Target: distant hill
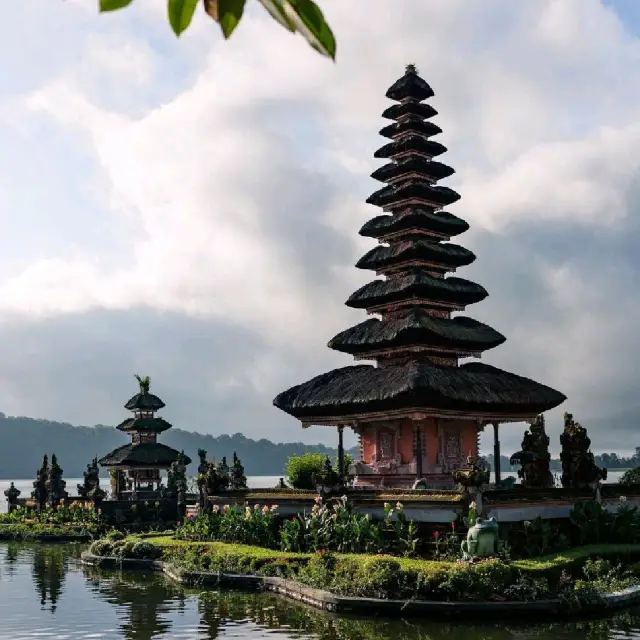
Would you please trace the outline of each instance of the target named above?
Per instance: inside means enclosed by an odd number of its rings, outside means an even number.
[[[112,427],[101,425],[89,427],[25,417],[10,417],[0,412],[0,479],[26,479],[34,477],[44,454],[56,454],[66,477],[80,477],[93,456],[101,456],[128,442],[127,436]],[[243,463],[246,475],[283,475],[286,462],[289,456],[310,452],[319,452],[334,458],[337,450],[321,445],[306,445],[302,443],[275,443],[266,439],[252,440],[239,433],[232,435],[211,436],[174,428],[161,435],[162,442],[189,455],[194,460],[187,470],[191,475],[196,473],[198,448],[204,448],[208,453],[208,457],[219,459],[224,455],[230,460],[235,450]]]

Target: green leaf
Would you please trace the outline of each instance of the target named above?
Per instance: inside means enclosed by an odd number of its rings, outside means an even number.
[[[287,16],[294,26],[296,30],[300,32],[310,45],[320,53],[335,60],[336,48],[336,43],[335,38],[320,9],[312,0],[284,0],[284,6]]]
[[[241,20],[246,0],[218,0],[218,20],[225,39],[229,38]]]
[[[134,0],[99,0],[99,12],[108,12],[124,8],[131,4]]]
[[[259,1],[271,16],[275,20],[282,26],[291,32],[295,32],[296,28],[287,15],[284,5],[287,0],[259,0]]]
[[[171,26],[176,36],[180,36],[189,26],[192,20],[198,0],[168,0],[167,11],[168,9],[168,18]]]

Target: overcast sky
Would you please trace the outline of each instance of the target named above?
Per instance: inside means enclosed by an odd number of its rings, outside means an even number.
[[[378,210],[363,202],[379,185],[367,176],[382,162],[374,160],[386,90],[412,61],[434,89],[440,141],[451,150],[441,159],[458,171],[448,182],[463,198],[449,209],[472,224],[459,241],[477,254],[478,261],[458,274],[484,284],[491,296],[467,312],[508,336],[506,344],[484,355],[484,361],[550,385],[565,393],[569,400],[547,417],[555,450],[564,411],[570,411],[588,427],[595,449],[627,451],[640,444],[640,347],[639,246],[640,234],[640,2],[581,0],[326,0],[320,2],[339,42],[335,65],[272,22],[261,9],[250,10],[228,43],[200,10],[191,29],[178,41],[170,32],[160,0],[136,0],[134,8],[102,17],[87,0],[20,0],[0,26],[0,281],[0,411],[83,424],[113,424],[124,419],[123,404],[135,390],[134,373],[152,376],[152,389],[168,403],[163,415],[178,427],[214,434],[243,431],[248,437],[335,443],[335,432],[323,427],[305,430],[270,404],[277,392],[352,360],[325,347],[335,333],[365,319],[364,313],[344,308],[345,298],[373,276],[352,266],[373,244],[356,232]],[[503,452],[519,449],[523,425],[504,427]],[[628,416],[612,425],[604,417]]]

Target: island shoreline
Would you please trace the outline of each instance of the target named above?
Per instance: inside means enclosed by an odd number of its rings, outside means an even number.
[[[143,570],[161,572],[170,579],[186,586],[222,587],[241,590],[261,590],[268,591],[330,613],[385,616],[396,617],[448,618],[459,615],[477,618],[495,618],[538,615],[542,613],[560,618],[584,617],[629,607],[640,602],[640,584],[618,592],[600,595],[600,601],[590,604],[588,613],[583,609],[572,609],[559,599],[550,599],[534,601],[456,601],[402,600],[339,596],[328,591],[309,587],[285,578],[244,574],[215,573],[184,570],[168,562],[157,560],[123,558],[112,556],[98,556],[88,551],[81,553],[81,563],[87,566],[109,569]]]

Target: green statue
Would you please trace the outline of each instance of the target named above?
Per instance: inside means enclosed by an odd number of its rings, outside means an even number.
[[[484,558],[496,555],[499,549],[499,528],[496,519],[492,517],[489,519],[477,518],[474,526],[469,529],[466,540],[461,543],[461,549],[463,553],[463,560],[468,561],[472,561],[477,558]]]

